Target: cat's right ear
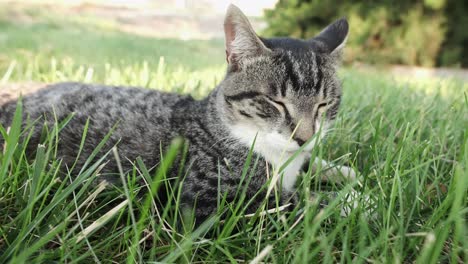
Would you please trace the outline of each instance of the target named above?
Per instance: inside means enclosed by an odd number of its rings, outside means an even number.
[[[247,18],[237,6],[230,4],[228,8],[224,22],[224,26],[226,50],[226,59],[229,65],[237,67],[247,58],[256,56],[270,52],[271,51],[267,48],[256,34]]]
[[[345,44],[348,36],[349,28],[349,24],[345,18],[342,18],[329,25],[324,29],[316,36],[309,40],[318,46],[322,52],[328,53],[332,55],[339,55]]]

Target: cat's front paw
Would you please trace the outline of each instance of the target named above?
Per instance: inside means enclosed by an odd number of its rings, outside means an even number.
[[[342,165],[337,165],[317,158],[314,163],[312,169],[316,171],[321,171],[320,175],[322,176],[322,181],[335,182],[335,183],[342,182],[348,182],[358,180],[360,175],[357,171],[350,167]]]
[[[342,178],[344,178],[350,180],[354,180],[358,179],[358,174],[353,168],[346,166],[339,166],[341,167],[337,167],[336,169],[339,174],[341,174]]]
[[[341,205],[341,210],[340,214],[342,217],[346,217],[350,216],[353,211],[360,208],[365,216],[369,219],[376,219],[377,215],[376,212],[377,206],[377,202],[370,196],[366,194],[361,194],[357,191],[355,189],[351,189],[344,197],[343,202]]]
[[[359,175],[360,175],[357,171],[350,167],[346,166],[342,165],[344,166],[335,166],[331,167],[325,171],[324,175],[323,180],[330,182],[340,183],[343,182],[352,182],[359,179]]]

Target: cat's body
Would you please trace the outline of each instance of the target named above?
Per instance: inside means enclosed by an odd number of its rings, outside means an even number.
[[[186,166],[190,169],[184,181],[183,201],[187,204],[193,203],[195,198],[194,194],[202,190],[205,194],[198,197],[197,202],[202,210],[196,214],[202,219],[216,209],[218,179],[225,190],[234,195],[240,180],[240,175],[249,151],[248,147],[237,142],[225,127],[219,125],[221,121],[216,109],[216,91],[204,100],[196,101],[190,97],[147,89],[124,87],[101,86],[76,83],[61,83],[50,86],[39,92],[23,99],[23,107],[30,120],[38,120],[38,128],[30,139],[31,152],[40,142],[40,126],[46,120],[50,127],[56,120],[64,120],[73,113],[73,118],[61,132],[57,158],[63,159],[64,164],[70,165],[75,162],[86,123],[89,118],[89,126],[86,137],[86,142],[77,163],[77,171],[85,163],[90,154],[112,128],[116,125],[102,153],[107,151],[116,143],[124,171],[129,172],[134,168],[132,164],[139,156],[149,168],[159,165],[161,155],[160,150],[166,150],[172,139],[182,135],[189,147]],[[265,174],[265,161],[258,163],[258,176],[252,178],[249,189],[251,198],[267,181]],[[112,183],[119,184],[118,168],[114,158],[110,157],[102,172],[102,178]],[[17,104],[13,102],[0,107],[0,123],[9,125]]]
[[[258,157],[259,161],[247,189],[247,198],[254,197],[278,168],[305,144],[304,150],[284,169],[281,184],[282,188],[281,203],[293,199],[294,183],[303,164],[308,161],[309,152],[335,117],[340,103],[341,89],[335,71],[337,54],[343,43],[348,30],[346,21],[341,20],[330,26],[316,38],[309,41],[286,39],[261,39],[256,36],[244,15],[237,8],[230,6],[225,23],[227,58],[229,65],[226,77],[204,100],[197,101],[188,96],[165,93],[147,89],[110,87],[75,83],[56,84],[24,98],[24,111],[31,120],[40,119],[39,125],[46,121],[50,125],[56,120],[62,120],[73,114],[73,118],[60,134],[58,155],[68,167],[75,162],[86,122],[90,121],[85,147],[80,156],[77,168],[81,166],[95,148],[115,124],[117,124],[107,144],[108,149],[116,143],[124,171],[130,171],[137,157],[141,157],[147,167],[155,167],[160,163],[161,150],[165,150],[174,138],[179,136],[184,137],[189,147],[186,165],[186,175],[182,190],[182,202],[190,207],[196,204],[196,218],[203,219],[216,211],[218,194],[227,193],[227,200],[232,201],[237,192],[249,148],[254,144],[254,161]],[[0,122],[4,127],[10,124],[16,105],[15,101],[0,106]],[[30,141],[31,151],[40,143],[41,129],[36,129]],[[115,160],[110,157],[103,174],[118,172]],[[266,197],[260,194],[247,211],[254,211]],[[103,176],[112,183],[118,181],[118,176]],[[175,177],[177,169],[168,177]]]

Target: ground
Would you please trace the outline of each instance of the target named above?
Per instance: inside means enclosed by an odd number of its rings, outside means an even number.
[[[60,123],[48,135],[46,144],[38,147],[35,160],[26,160],[19,134],[28,132],[19,128],[19,114],[10,128],[0,127],[0,137],[6,138],[7,144],[0,154],[0,263],[69,262],[131,262],[158,261],[166,263],[213,262],[324,263],[402,263],[466,263],[467,258],[468,122],[468,84],[461,79],[431,77],[402,79],[378,69],[356,69],[347,64],[339,73],[343,83],[343,104],[331,135],[311,155],[353,167],[362,174],[362,183],[321,185],[319,173],[305,173],[299,191],[304,197],[304,203],[289,215],[282,210],[245,216],[242,211],[243,201],[225,209],[230,212],[225,220],[215,218],[195,230],[189,225],[176,225],[178,203],[177,194],[162,212],[155,209],[151,195],[134,196],[138,189],[133,180],[142,175],[150,183],[142,188],[156,191],[156,182],[164,175],[165,165],[154,174],[149,174],[144,164],[137,163],[133,174],[123,179],[129,187],[112,189],[87,184],[98,174],[100,163],[91,164],[74,179],[64,179],[58,176],[59,161],[54,156],[55,134],[65,123]],[[39,87],[45,83],[70,80],[136,86],[190,94],[198,98],[205,96],[223,76],[225,69],[223,43],[221,39],[191,40],[160,38],[133,33],[93,16],[78,18],[48,9],[10,6],[0,6],[0,95],[22,88]],[[306,196],[310,190],[339,192],[325,209],[317,208],[316,200]],[[166,155],[167,167],[177,148],[176,144]],[[374,208],[368,209],[366,200],[371,198]],[[342,215],[342,207],[350,209],[347,216]],[[356,190],[353,197],[347,197],[352,187]]]

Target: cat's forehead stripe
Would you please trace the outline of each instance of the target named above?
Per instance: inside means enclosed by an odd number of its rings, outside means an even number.
[[[322,58],[313,52],[309,52],[305,53],[301,56],[290,51],[286,52],[279,52],[274,59],[275,63],[280,71],[283,78],[279,88],[283,97],[286,96],[288,88],[297,93],[309,95],[319,94],[322,87],[323,72],[321,68]]]
[[[279,57],[278,60],[280,63],[284,65],[284,73],[282,73],[285,77],[282,84],[281,85],[281,94],[286,97],[287,87],[288,89],[288,84],[289,82],[294,90],[298,89],[303,85],[299,82],[299,78],[297,74],[294,69],[290,54],[286,53],[282,53]]]

